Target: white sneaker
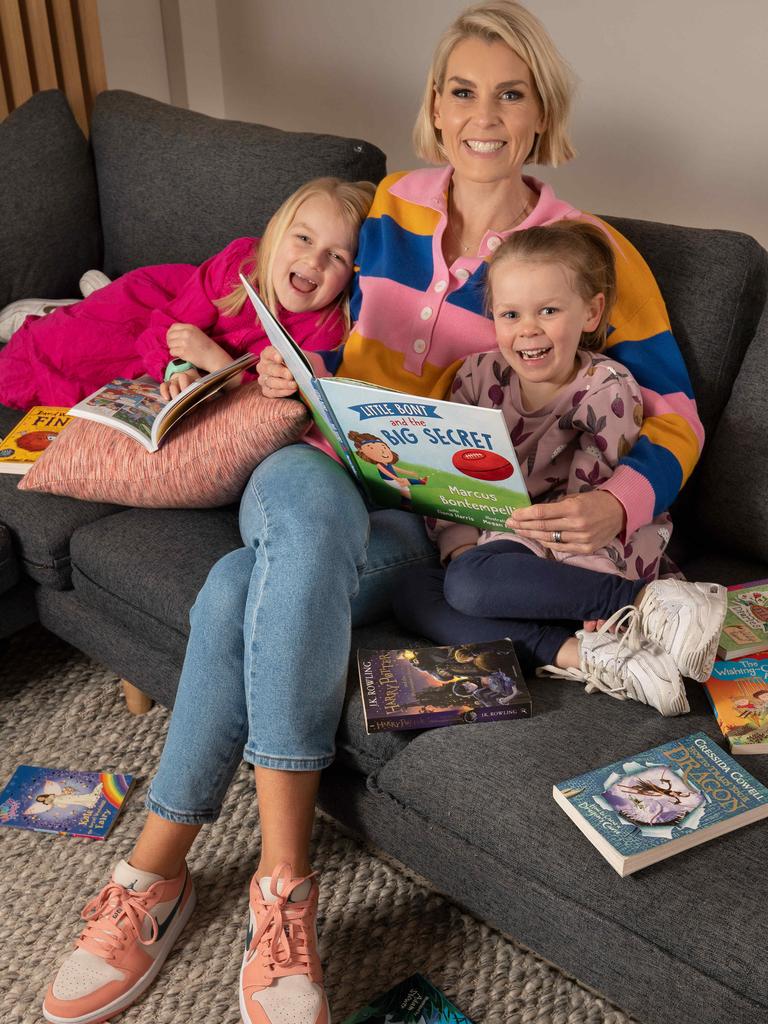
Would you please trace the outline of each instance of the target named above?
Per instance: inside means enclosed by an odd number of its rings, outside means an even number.
[[[727,607],[727,588],[715,583],[693,583],[670,579],[651,582],[646,588],[639,607],[639,625],[644,636],[654,641],[670,655],[683,675],[699,681],[705,681],[711,673]]]
[[[79,282],[79,288],[84,299],[96,291],[113,282],[110,278],[102,272],[96,269],[91,269],[82,275]]]
[[[18,300],[3,308],[0,312],[0,341],[7,341],[22,325],[25,319],[30,315],[43,316],[62,306],[68,305],[80,301],[79,299],[49,299],[34,298]]]
[[[654,642],[639,636],[637,607],[629,606],[612,615],[600,629],[594,632],[579,631],[575,634],[579,642],[580,668],[562,669],[549,665],[538,669],[536,674],[561,676],[585,682],[586,693],[601,691],[619,700],[634,699],[653,707],[666,717],[686,713],[690,710],[682,678],[672,657]],[[610,630],[627,627],[621,636]]]

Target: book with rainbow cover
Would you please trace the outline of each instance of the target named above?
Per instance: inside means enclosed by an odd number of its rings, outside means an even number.
[[[24,765],[18,767],[0,795],[0,826],[62,834],[95,839],[104,839],[112,828],[134,780],[134,776],[110,772],[92,772]]]

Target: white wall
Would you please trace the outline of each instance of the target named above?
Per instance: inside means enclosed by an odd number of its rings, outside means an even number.
[[[573,136],[581,155],[575,162],[553,171],[533,171],[553,182],[560,194],[587,210],[694,225],[724,227],[750,232],[768,246],[768,1],[759,0],[528,0],[576,71],[580,84],[573,120]],[[208,112],[295,129],[361,136],[379,145],[388,155],[390,169],[412,166],[410,133],[431,52],[440,31],[465,4],[463,0],[166,0],[99,0],[109,84],[147,93],[157,88],[156,43],[148,40],[152,9],[177,8],[197,32],[187,30],[187,40],[166,40],[171,78],[184,66],[190,88],[170,90],[174,100]],[[125,28],[135,18],[144,25],[144,45],[136,47],[138,31]]]

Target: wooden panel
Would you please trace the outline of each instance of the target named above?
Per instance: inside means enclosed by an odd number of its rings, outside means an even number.
[[[78,21],[84,62],[84,71],[86,99],[89,116],[92,106],[93,100],[98,93],[107,88],[106,73],[98,19],[97,0],[77,0]]]
[[[51,31],[46,8],[45,0],[26,0],[26,16],[29,36],[32,52],[33,66],[32,70],[38,91],[58,88],[58,82],[51,38]]]
[[[29,71],[21,15],[18,0],[0,0],[0,32],[2,36],[5,59],[9,78],[11,107],[15,108],[30,98],[33,93],[31,77]]]
[[[10,106],[6,97],[5,86],[2,73],[2,67],[0,67],[0,120],[4,119],[10,111]],[[2,49],[0,46],[0,58],[2,58]]]
[[[72,9],[68,0],[51,0],[55,33],[56,49],[60,71],[64,89],[75,117],[83,132],[88,133],[88,121],[75,32]]]

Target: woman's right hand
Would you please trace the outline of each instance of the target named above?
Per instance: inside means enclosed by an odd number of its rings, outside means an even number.
[[[256,368],[258,378],[263,394],[269,398],[287,397],[295,393],[298,389],[297,383],[280,354],[275,348],[270,346],[266,348],[261,352]]]

